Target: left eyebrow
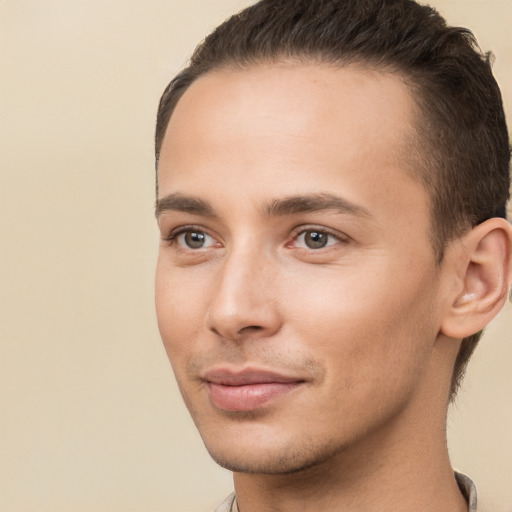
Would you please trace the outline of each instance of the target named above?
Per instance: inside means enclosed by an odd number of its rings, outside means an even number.
[[[374,217],[369,210],[362,206],[346,199],[329,193],[320,193],[318,194],[291,196],[286,198],[273,200],[266,204],[263,209],[264,214],[271,217],[332,210],[338,213],[362,217],[374,220]]]

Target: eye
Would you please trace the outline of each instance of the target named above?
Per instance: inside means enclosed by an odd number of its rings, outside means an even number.
[[[299,233],[295,240],[295,246],[300,248],[314,250],[321,249],[335,244],[341,241],[337,237],[327,232],[315,229],[309,229],[303,231]]]
[[[179,245],[188,249],[200,249],[212,247],[216,245],[216,240],[212,237],[203,231],[194,229],[188,229],[180,232],[172,236],[171,240],[173,240]]]

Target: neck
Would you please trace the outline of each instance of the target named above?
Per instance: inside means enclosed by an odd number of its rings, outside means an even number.
[[[467,505],[458,488],[449,460],[445,443],[435,442],[430,437],[412,451],[410,457],[405,459],[401,448],[384,455],[382,450],[367,449],[356,454],[344,452],[332,457],[329,461],[293,474],[281,475],[248,474],[238,473],[233,476],[240,512],[290,512],[300,510],[304,512],[335,511],[382,512],[416,511],[427,512],[467,512]],[[406,440],[402,439],[400,448]]]

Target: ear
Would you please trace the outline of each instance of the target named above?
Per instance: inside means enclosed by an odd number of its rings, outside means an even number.
[[[460,249],[450,254],[459,268],[460,282],[452,296],[449,303],[441,325],[441,332],[449,337],[461,339],[476,333],[483,329],[497,314],[507,300],[512,280],[512,227],[505,219],[497,218],[492,218],[477,226],[460,239]]]

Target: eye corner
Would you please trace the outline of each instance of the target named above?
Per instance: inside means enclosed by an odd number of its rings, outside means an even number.
[[[348,243],[349,239],[347,236],[324,227],[312,226],[303,226],[296,229],[294,233],[291,241],[286,244],[286,248],[295,248],[312,252],[317,252],[329,249],[339,244],[344,244]]]
[[[222,243],[219,241],[219,237],[203,227],[199,226],[187,225],[189,226],[180,226],[172,230],[168,236],[163,238],[169,245],[177,247],[175,248],[182,252],[198,252],[222,247]]]

